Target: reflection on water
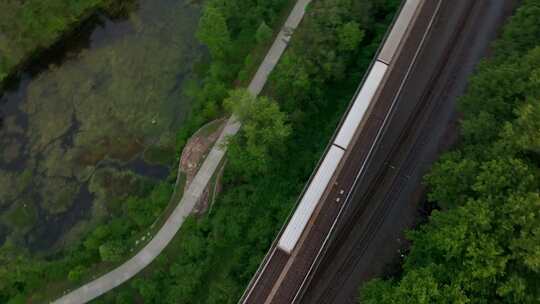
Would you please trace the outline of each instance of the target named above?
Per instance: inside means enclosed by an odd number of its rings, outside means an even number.
[[[47,249],[82,220],[106,214],[107,202],[115,198],[126,196],[132,191],[129,185],[140,179],[164,179],[170,169],[165,165],[148,164],[141,158],[145,150],[154,147],[165,150],[174,148],[174,133],[182,123],[189,101],[182,91],[186,81],[192,74],[192,66],[202,51],[194,36],[199,15],[199,7],[184,0],[141,0],[138,9],[122,20],[110,20],[103,16],[96,17],[93,28],[76,39],[60,61],[55,57],[38,73],[24,75],[16,88],[8,89],[0,100],[0,242],[7,236],[34,249]],[[132,182],[124,183],[127,178]]]

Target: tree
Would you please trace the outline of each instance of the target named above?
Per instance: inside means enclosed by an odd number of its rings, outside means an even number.
[[[250,176],[264,173],[269,169],[270,157],[272,153],[278,152],[283,145],[291,132],[291,128],[286,122],[287,119],[285,114],[281,112],[277,103],[265,97],[257,98],[253,97],[250,93],[244,90],[236,90],[231,92],[230,97],[224,101],[225,106],[238,117],[243,124],[242,131],[230,141],[229,148],[229,154],[230,166],[233,170],[246,176]]]
[[[262,21],[256,32],[255,36],[258,43],[262,43],[266,42],[271,39],[273,34],[272,29],[265,23],[267,22]]]
[[[85,248],[88,250],[98,250],[100,245],[109,237],[111,233],[110,228],[106,225],[101,225],[97,227],[86,237],[86,238],[83,243]]]
[[[86,271],[86,269],[83,265],[79,265],[70,270],[68,274],[68,279],[72,282],[76,282],[80,281],[82,277]]]
[[[115,304],[129,304],[134,303],[134,298],[131,292],[123,290],[122,292],[121,290],[115,298]]]
[[[161,293],[159,289],[158,284],[155,280],[141,279],[137,279],[131,284],[137,289],[139,293],[142,297],[145,303],[160,303],[161,297]]]
[[[523,105],[516,111],[517,119],[514,123],[507,123],[505,126],[504,135],[508,140],[513,142],[520,149],[533,152],[540,155],[540,101],[533,101],[532,103],[528,103]]]
[[[470,186],[474,181],[478,166],[476,161],[468,158],[464,158],[460,152],[456,151],[445,155],[441,157],[440,161],[433,166],[431,172],[427,175],[425,179],[432,187],[428,195],[430,201],[437,202],[440,207],[447,209],[462,201],[466,200],[468,194],[472,193]]]
[[[117,241],[109,241],[99,247],[99,252],[102,260],[106,262],[116,262],[121,261],[126,251],[121,242]]]
[[[355,21],[351,21],[346,23],[340,28],[339,33],[338,46],[341,51],[348,51],[346,52],[354,51],[360,44],[364,37],[365,33],[360,29],[360,25]]]
[[[231,46],[231,39],[226,20],[220,9],[213,5],[209,5],[204,8],[197,33],[197,38],[208,47],[212,56],[219,60],[225,59]]]
[[[153,222],[154,218],[153,210],[152,201],[148,199],[136,197],[128,197],[125,202],[125,209],[130,219],[134,221],[137,226],[142,227],[147,227]]]
[[[271,83],[273,91],[275,91],[275,97],[279,100],[285,111],[290,112],[303,108],[303,101],[309,100],[309,96],[313,92],[312,88],[316,86],[307,69],[311,64],[298,56],[288,53],[283,56],[275,71],[271,75]]]

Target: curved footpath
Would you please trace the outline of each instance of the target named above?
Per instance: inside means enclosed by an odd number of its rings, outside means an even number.
[[[228,137],[236,134],[242,125],[232,116],[228,121],[226,126],[189,187],[178,204],[165,223],[148,244],[133,257],[112,271],[72,291],[52,303],[61,304],[73,304],[86,303],[98,297],[120,285],[133,277],[147,266],[158,256],[174,237],[186,219],[192,212],[195,205],[201,197],[203,192],[224,156],[226,151],[226,141]],[[303,17],[307,6],[312,0],[298,0],[281,31],[276,38],[273,44],[248,87],[248,91],[256,96],[261,92],[270,73],[274,69],[285,50],[291,37],[292,30],[296,29]]]

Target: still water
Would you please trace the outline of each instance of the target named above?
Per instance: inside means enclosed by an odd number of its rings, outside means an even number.
[[[171,168],[155,157],[150,161],[148,155],[173,155],[175,131],[180,127],[189,106],[189,98],[185,95],[186,87],[193,75],[193,65],[204,52],[194,37],[201,7],[186,0],[141,0],[137,8],[120,20],[112,20],[105,16],[98,16],[74,38],[70,38],[61,54],[53,54],[30,68],[17,84],[5,90],[0,98],[0,244],[8,238],[33,250],[42,250],[57,246],[76,238],[95,220],[107,215],[108,204],[135,192],[142,181],[165,179]]]

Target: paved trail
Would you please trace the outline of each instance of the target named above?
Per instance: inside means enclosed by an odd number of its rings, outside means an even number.
[[[192,211],[225,154],[226,148],[225,144],[228,137],[236,134],[242,125],[235,118],[231,116],[218,140],[205,160],[199,171],[177,206],[165,223],[150,242],[138,253],[132,258],[112,271],[88,283],[53,302],[57,304],[73,304],[86,303],[100,296],[127,281],[146,267],[160,254],[173,238]],[[269,75],[275,67],[285,50],[293,32],[301,21],[305,13],[305,9],[312,0],[298,0],[287,20],[282,30],[277,37],[248,87],[248,91],[256,96],[260,93],[267,81]]]

